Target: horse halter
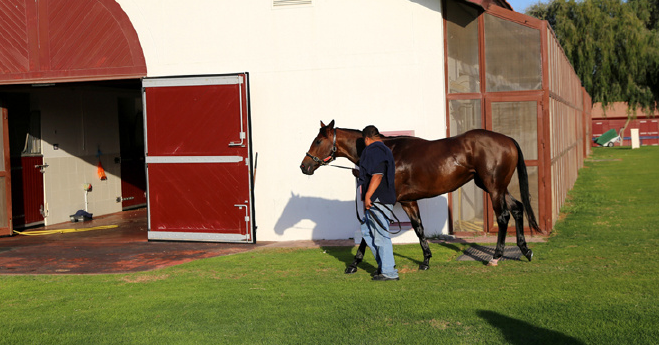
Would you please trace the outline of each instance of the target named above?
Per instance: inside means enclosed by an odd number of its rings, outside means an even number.
[[[326,158],[321,160],[321,159],[317,157],[312,155],[308,152],[305,154],[309,157],[314,161],[322,166],[327,165],[336,159],[335,154],[337,150],[336,141],[336,129],[334,129],[333,141],[332,148],[329,154]]]

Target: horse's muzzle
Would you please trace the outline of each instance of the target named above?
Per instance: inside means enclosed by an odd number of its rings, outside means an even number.
[[[316,169],[312,166],[314,165],[313,163],[307,164],[302,163],[300,167],[303,174],[308,175],[313,175]]]

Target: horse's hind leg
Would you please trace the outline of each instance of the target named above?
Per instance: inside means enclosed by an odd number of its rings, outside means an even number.
[[[532,260],[533,254],[532,250],[529,249],[525,240],[523,224],[523,219],[524,207],[522,203],[511,196],[512,203],[511,204],[511,213],[516,224],[516,230],[517,244],[521,251],[524,256],[530,261]]]
[[[357,272],[357,266],[363,259],[365,251],[366,246],[367,246],[366,242],[362,237],[362,240],[359,247],[358,246],[357,252],[355,255],[354,261],[345,269],[345,274],[349,274]]]
[[[505,246],[505,241],[510,215],[505,199],[505,193],[493,193],[491,196],[492,203],[499,229],[497,239],[497,243],[493,257],[488,264],[490,266],[497,266],[499,261],[503,255]]]
[[[416,234],[419,239],[422,250],[423,250],[424,260],[419,266],[419,270],[429,270],[429,261],[432,256],[427,240],[424,233],[424,228],[421,220],[417,202],[415,200],[410,202],[401,202],[401,206],[406,213],[411,222]]]

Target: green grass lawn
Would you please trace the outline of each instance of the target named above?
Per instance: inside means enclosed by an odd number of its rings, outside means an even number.
[[[548,242],[529,244],[535,254],[534,261],[504,261],[497,267],[487,267],[480,263],[454,261],[465,245],[432,244],[431,270],[420,272],[416,269],[422,254],[418,245],[394,246],[402,279],[397,282],[372,282],[369,275],[375,263],[369,251],[359,273],[347,276],[342,272],[356,248],[268,249],[202,260],[152,272],[120,275],[77,275],[0,276],[0,344],[200,344],[238,343],[259,344],[657,344],[659,340],[659,221],[659,147],[643,147],[635,151],[627,148],[595,149],[579,179]]]

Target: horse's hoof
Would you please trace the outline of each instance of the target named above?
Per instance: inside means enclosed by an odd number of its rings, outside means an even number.
[[[427,264],[420,264],[419,266],[419,270],[424,271],[429,269],[429,265]]]
[[[491,259],[487,264],[487,266],[498,266],[498,263],[499,259]]]
[[[529,262],[532,261],[533,255],[533,254],[532,250],[529,249],[525,255],[525,256],[528,260]]]
[[[357,268],[353,266],[350,266],[345,269],[345,274],[352,274],[357,272]]]

